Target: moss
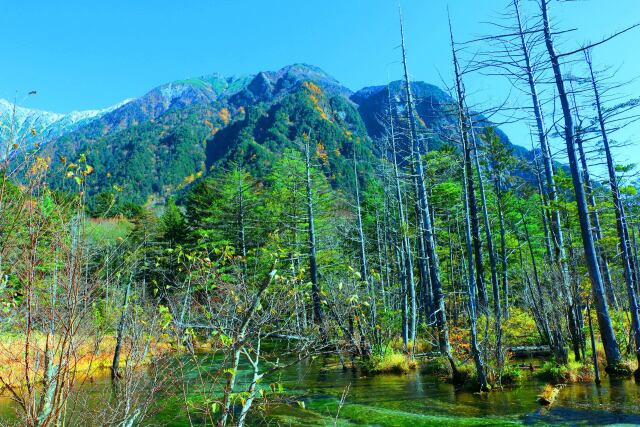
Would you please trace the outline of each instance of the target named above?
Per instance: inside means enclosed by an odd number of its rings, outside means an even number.
[[[626,378],[630,377],[633,373],[633,369],[627,362],[622,362],[616,365],[608,365],[605,370],[611,377],[618,378]]]
[[[414,427],[431,426],[436,426],[440,427],[449,426],[483,426],[487,425],[496,426],[504,426],[519,425],[517,422],[490,416],[480,418],[480,417],[451,416],[447,415],[429,415],[412,413],[398,410],[358,404],[351,404],[347,403],[339,412],[341,420],[345,420],[356,425],[402,426],[410,425]],[[311,408],[325,414],[335,414],[338,409],[338,405],[336,401],[326,402],[312,403]]]

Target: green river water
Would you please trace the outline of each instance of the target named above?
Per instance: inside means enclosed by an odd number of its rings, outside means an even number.
[[[265,379],[263,385],[275,382],[282,384],[285,397],[271,400],[264,411],[260,411],[249,420],[248,425],[299,426],[413,426],[507,425],[640,425],[640,386],[632,380],[613,380],[605,377],[600,388],[593,384],[572,384],[563,388],[551,409],[541,408],[536,399],[544,384],[536,380],[528,380],[519,386],[484,394],[462,391],[436,377],[416,371],[406,375],[386,374],[369,376],[358,370],[344,370],[332,359],[317,359],[297,363]],[[153,412],[141,424],[157,426],[178,426],[189,425],[183,405],[175,398],[158,397]],[[84,386],[86,398],[98,407],[107,398],[108,378]],[[0,402],[0,421],[10,421],[16,409],[8,399],[2,398]],[[345,403],[336,418],[340,398],[348,386]],[[197,384],[198,374],[187,372],[184,379]],[[207,362],[212,370],[217,363],[201,358],[200,365],[206,368]],[[248,379],[248,372],[244,371],[239,376],[240,386]],[[192,415],[192,422],[197,425],[206,425],[204,420]],[[83,425],[99,425],[99,420],[83,420]],[[199,386],[193,386],[194,395],[198,393]]]

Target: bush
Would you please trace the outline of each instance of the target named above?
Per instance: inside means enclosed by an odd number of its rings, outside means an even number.
[[[428,359],[423,363],[421,367],[424,374],[435,375],[441,377],[450,377],[452,373],[450,364],[446,357],[441,356]]]
[[[543,380],[551,382],[555,384],[564,383],[570,383],[587,381],[591,381],[593,378],[593,366],[590,364],[581,363],[581,362],[570,361],[568,365],[563,365],[559,364],[554,361],[548,361],[543,364],[542,368],[535,373],[537,377]]]
[[[575,372],[571,372],[573,371],[567,365],[559,364],[554,361],[546,361],[543,365],[535,374],[540,379],[554,383],[575,382],[576,378]]]
[[[465,386],[467,388],[474,389],[479,386],[477,379],[476,371],[474,366],[470,364],[464,364],[466,365],[457,366],[457,376],[452,379],[455,385]]]
[[[626,378],[631,376],[633,372],[633,369],[628,363],[622,362],[617,365],[610,365],[605,368],[605,371],[611,376],[617,378]]]
[[[375,355],[370,358],[363,367],[364,370],[373,373],[396,373],[405,374],[416,369],[418,365],[416,361],[404,354],[395,352],[388,352],[381,356]]]
[[[505,385],[516,384],[522,381],[524,375],[523,371],[519,367],[511,365],[508,365],[504,367],[501,377],[501,384]]]
[[[510,307],[509,312],[509,319],[504,321],[503,326],[503,341],[509,345],[538,345],[541,339],[533,317],[527,310],[523,310],[515,307]]]

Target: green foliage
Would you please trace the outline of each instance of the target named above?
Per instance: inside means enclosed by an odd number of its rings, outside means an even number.
[[[430,358],[421,363],[421,370],[423,373],[433,375],[444,378],[447,378],[451,376],[451,366],[449,362],[446,357],[440,356],[438,357]]]
[[[188,230],[188,240],[193,245],[211,248],[222,245],[230,245],[241,251],[254,249],[263,244],[265,237],[271,230],[268,221],[262,222],[267,218],[264,213],[264,191],[260,189],[257,182],[246,171],[236,167],[229,171],[218,169],[213,171],[207,177],[195,184],[186,196],[185,207],[185,217]]]
[[[388,373],[405,374],[419,367],[416,361],[412,359],[407,355],[402,353],[392,351],[388,351],[381,355],[374,355],[364,362],[362,367],[367,371],[373,373]]]
[[[508,320],[507,318],[503,324],[503,341],[509,345],[536,345],[540,344],[542,338],[540,336],[533,317],[530,312],[518,307],[511,307]]]
[[[164,239],[170,247],[172,247],[183,239],[186,232],[185,222],[182,214],[179,208],[177,207],[173,198],[170,198],[164,212],[160,220],[160,230]]]
[[[524,378],[524,374],[521,368],[515,365],[507,364],[503,369],[500,377],[500,381],[502,385],[511,385],[520,383]]]
[[[309,134],[314,143],[319,160],[319,168],[325,175],[333,187],[350,191],[353,187],[353,167],[351,162],[354,145],[363,145],[362,155],[367,159],[372,159],[373,149],[363,124],[355,107],[342,97],[326,95],[320,87],[311,82],[304,82],[300,88],[272,105],[262,104],[247,107],[245,118],[218,132],[209,143],[207,147],[207,162],[209,166],[234,163],[243,165],[249,173],[258,178],[264,177],[271,169],[286,149],[300,149],[300,142],[305,134]],[[364,162],[365,168],[370,172],[370,167]]]
[[[85,152],[88,163],[94,167],[94,172],[87,181],[87,195],[91,199],[102,193],[115,193],[123,202],[146,203],[150,197],[166,197],[176,192],[193,181],[198,173],[202,174],[205,168],[205,142],[213,130],[224,125],[218,114],[219,105],[171,109],[156,120],[148,121],[96,137],[96,129],[90,128],[62,137],[51,149],[55,150],[53,158],[76,158],[78,153]],[[98,215],[103,214],[100,208],[104,208],[106,196],[100,196],[99,200],[89,204],[97,210],[91,213]],[[68,188],[57,180],[52,180],[51,184],[57,187]],[[58,161],[54,166],[58,170],[65,166]]]
[[[544,362],[541,368],[535,371],[535,376],[541,379],[555,384],[562,383],[571,383],[581,381],[591,381],[593,378],[593,367],[587,363],[578,362],[571,359],[567,365],[559,364],[554,360]],[[622,369],[622,372],[626,372],[626,376],[630,376],[632,372],[628,369]]]
[[[104,245],[125,239],[129,234],[133,228],[133,224],[128,219],[121,219],[114,218],[110,219],[97,219],[89,221],[86,227],[86,236],[88,241],[100,245]]]

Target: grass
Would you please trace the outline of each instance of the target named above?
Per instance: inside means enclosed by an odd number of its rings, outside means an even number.
[[[402,353],[392,351],[388,351],[382,356],[375,355],[365,362],[362,368],[371,373],[392,373],[405,374],[416,369],[418,365],[417,361]]]
[[[104,375],[107,369],[111,367],[112,360],[115,347],[115,336],[108,335],[103,337],[97,342],[90,337],[77,337],[78,342],[70,362],[77,381],[81,381]],[[6,333],[0,335],[0,375],[8,383],[13,386],[18,386],[24,381],[25,375],[25,338],[21,335]],[[150,363],[154,356],[170,351],[170,347],[167,343],[159,342],[152,342],[146,359],[140,365]],[[34,333],[31,338],[32,342],[30,348],[33,353],[34,348],[44,349],[46,337],[40,333]],[[130,350],[124,342],[121,358],[122,364]],[[35,360],[31,360],[32,368],[36,365]]]
[[[122,240],[126,237],[133,228],[133,224],[126,219],[114,218],[92,218],[86,227],[86,231],[88,240],[96,244],[107,244]]]

